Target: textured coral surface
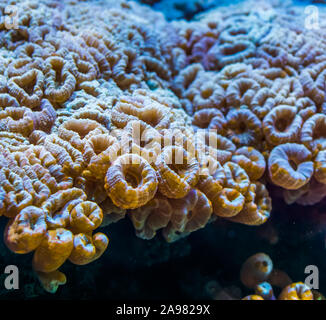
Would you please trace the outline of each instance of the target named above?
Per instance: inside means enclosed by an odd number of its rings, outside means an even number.
[[[167,22],[162,14],[130,1],[45,1],[0,1],[2,12],[9,3],[19,9],[16,28],[4,20],[0,22],[0,217],[8,220],[4,233],[4,244],[16,254],[32,254],[32,266],[45,290],[55,292],[67,279],[59,269],[67,260],[76,265],[85,265],[99,258],[109,245],[106,229],[97,229],[124,219],[130,220],[137,236],[148,240],[161,235],[168,242],[174,242],[214,222],[223,221],[258,227],[269,220],[273,201],[281,196],[287,204],[316,205],[326,196],[326,36],[322,18],[319,30],[311,30],[304,25],[305,17],[303,9],[282,4],[258,3],[254,7],[247,3],[211,11],[192,22],[179,21]]]

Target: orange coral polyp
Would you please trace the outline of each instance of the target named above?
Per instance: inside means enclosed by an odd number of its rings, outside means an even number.
[[[296,103],[296,107],[298,108],[298,114],[302,117],[303,121],[305,121],[312,116],[317,113],[317,108],[315,104],[311,99],[307,97],[303,97],[303,98],[298,99]]]
[[[259,87],[258,83],[252,79],[246,78],[242,78],[236,80],[229,85],[226,92],[226,101],[229,107],[236,108],[240,107],[242,105],[250,105],[252,99],[256,92],[258,91]]]
[[[19,107],[19,104],[17,100],[13,97],[7,93],[0,93],[0,106],[1,110],[2,110],[8,107]]]
[[[109,244],[109,240],[107,236],[104,233],[98,232],[92,236],[92,240],[94,245],[96,249],[96,252],[92,260],[93,261],[101,257],[101,256],[105,251],[107,248]]]
[[[123,132],[120,142],[122,149],[122,153],[130,153],[138,155],[145,159],[152,165],[155,161],[159,154],[161,150],[161,143],[162,137],[160,133],[155,129],[145,123],[146,122],[133,120],[128,123]],[[127,146],[127,148],[124,147]]]
[[[222,134],[224,133],[226,126],[226,121],[222,112],[217,109],[213,109],[209,108],[211,109],[202,109],[198,111],[193,115],[193,119],[192,124],[200,129],[203,129],[216,130],[217,133]]]
[[[121,98],[119,103],[117,105],[112,111],[112,123],[119,128],[123,128],[127,125],[129,121],[134,120],[141,120],[147,124],[158,130],[161,129],[168,128],[170,124],[171,119],[171,115],[167,107],[163,105],[159,102],[155,100],[151,97],[144,96],[141,91],[137,93],[137,90],[134,95],[130,97],[126,96]]]
[[[36,250],[33,256],[33,266],[34,270],[47,273],[52,272],[56,270],[67,260],[71,253],[73,249],[73,235],[70,231],[63,228],[59,228],[54,230],[48,230],[45,235],[41,243]]]
[[[104,133],[104,130],[102,129],[100,124],[93,120],[87,119],[72,119],[63,123],[59,128],[58,135],[63,139],[70,142],[73,146],[77,147],[81,144],[83,139],[86,138],[87,140],[87,135],[92,135],[92,133],[96,132],[100,133]]]
[[[189,212],[187,218],[187,223],[186,223],[184,231],[190,233],[200,229],[206,226],[206,225],[210,219],[213,212],[213,210],[211,202],[206,196],[204,193],[196,189],[195,190],[193,189],[195,193],[196,197],[195,205],[191,206],[188,210]]]
[[[258,145],[261,141],[263,136],[262,131],[262,126],[261,122],[257,116],[253,112],[248,109],[233,109],[226,115],[227,127],[227,136],[235,145],[240,146],[254,146]]]
[[[211,79],[204,77],[199,77],[190,87],[185,93],[185,96],[191,101],[193,105],[194,111],[198,111],[209,108],[212,108],[212,110],[216,110],[224,105],[225,96],[225,92],[223,88]]]
[[[33,196],[25,190],[22,190],[18,192],[11,191],[7,194],[4,200],[5,205],[6,207],[6,211],[4,215],[10,218],[15,217],[20,211],[33,203]]]
[[[167,226],[170,221],[173,211],[172,207],[168,199],[162,196],[157,195],[155,198],[150,201],[144,206],[140,208],[131,211],[129,216],[131,220],[136,231],[137,236],[144,239],[152,239],[156,235],[157,231]]]
[[[40,272],[36,272],[36,273],[41,284],[44,290],[50,293],[55,293],[60,285],[62,285],[66,284],[67,280],[65,274],[57,270],[54,271],[49,273]]]
[[[44,146],[56,159],[59,165],[62,166],[62,171],[69,176],[77,176],[81,173],[85,166],[84,160],[82,152],[75,148],[68,142],[55,135],[52,134],[45,137],[44,141],[40,141]]]
[[[48,58],[45,62],[45,96],[51,101],[58,103],[62,103],[69,99],[73,92],[75,88],[76,84],[76,80],[71,71],[73,66],[69,66],[69,62],[60,57],[53,56]]]
[[[225,183],[226,187],[235,189],[244,194],[247,192],[250,182],[249,178],[245,170],[235,163],[231,162],[228,162],[223,165],[225,176]]]
[[[46,99],[42,99],[39,107],[42,111],[36,111],[32,112],[29,114],[33,121],[33,130],[41,130],[49,134],[53,126],[57,116],[55,110],[50,102]]]
[[[163,235],[167,242],[171,243],[190,233],[203,227],[207,224],[211,216],[212,212],[212,207],[211,203],[205,195],[200,191],[196,189],[191,189],[190,191],[184,198],[171,200],[170,201],[173,211],[170,221],[166,228],[163,229]]]
[[[298,189],[308,183],[312,176],[314,171],[314,165],[311,159],[312,156],[310,151],[303,145],[291,143],[287,143],[276,147],[271,152],[268,162],[268,167],[269,175],[273,183],[287,189],[293,190]]]
[[[4,111],[0,111],[0,127],[4,129],[9,132],[14,132],[22,134],[24,136],[28,136],[32,132],[34,128],[34,124],[33,119],[31,114],[27,108],[23,108],[7,107]]]
[[[213,207],[213,210],[216,215],[222,217],[232,217],[236,215],[241,211],[243,207],[245,202],[245,198],[238,190],[229,188],[225,188],[218,192],[217,195],[213,198],[211,199]]]
[[[220,135],[213,131],[208,131],[205,135],[205,145],[203,149],[204,150],[199,149],[198,152],[206,154],[208,154],[211,156],[220,163],[223,164],[230,160],[232,156],[236,149],[236,146],[227,138],[221,135]]]
[[[289,285],[283,289],[281,293],[278,298],[280,300],[314,300],[313,294],[309,287],[303,283],[302,282],[298,282]]]
[[[268,142],[274,145],[278,145],[290,142],[297,142],[299,138],[301,129],[303,122],[301,116],[297,114],[297,108],[290,106],[282,105],[274,108],[268,113],[264,119],[263,124],[263,128],[265,136]]]
[[[47,228],[44,212],[40,208],[33,206],[29,206],[24,209],[13,219],[9,220],[5,231],[4,238],[5,243],[10,250],[16,253],[25,254],[34,250],[40,245],[42,240],[45,235]]]
[[[82,173],[85,178],[92,180],[96,180],[103,181],[106,173],[108,169],[121,153],[121,143],[114,137],[110,135],[106,134],[100,134],[89,137],[87,140],[90,146],[88,153],[89,163],[86,169]]]
[[[249,295],[245,297],[240,300],[265,300],[259,295]]]
[[[271,199],[266,188],[261,182],[256,182],[251,184],[247,193],[245,197],[245,203],[242,210],[235,216],[230,218],[231,221],[240,223],[248,225],[260,225],[266,222],[270,215],[272,207],[271,203]]]
[[[19,101],[21,105],[32,109],[39,106],[41,100],[43,96],[44,77],[42,72],[36,69],[33,69],[19,76],[11,78],[8,84],[8,91],[10,95],[14,97]]]
[[[199,177],[199,164],[195,157],[192,157],[184,148],[177,146],[166,146],[162,151],[154,165],[155,169],[156,169],[159,183],[159,191],[168,198],[180,199],[187,195],[191,188],[197,184]]]
[[[76,79],[77,83],[77,84],[81,84],[82,82],[95,80],[97,76],[97,72],[95,67],[88,61],[82,60],[75,56],[75,68],[72,68],[72,73]]]
[[[107,193],[115,205],[124,209],[135,209],[144,205],[154,197],[157,190],[158,184],[155,171],[145,159],[137,155],[130,154],[126,154],[117,158],[110,168],[107,170],[105,181],[105,188]]]
[[[317,152],[326,148],[326,115],[318,113],[307,119],[302,128],[301,133],[301,140],[303,144],[313,152]]]
[[[264,156],[258,151],[252,147],[243,147],[241,148],[236,150],[236,151],[233,156],[232,155],[231,161],[237,163],[240,167],[244,169],[248,175],[251,181],[257,180],[261,178],[265,172],[266,164]]]
[[[14,77],[21,76],[27,72],[31,69],[36,68],[34,69],[39,69],[42,65],[42,60],[40,59],[31,59],[30,57],[26,57],[24,58],[20,58],[15,61],[12,62],[8,67],[8,76],[10,77]]]
[[[55,193],[48,198],[42,205],[42,209],[46,215],[46,221],[49,229],[64,228],[68,226],[71,212],[75,206],[81,202],[85,201],[87,197],[85,193],[81,190],[77,188],[72,188],[65,190],[61,190]]]
[[[92,260],[95,255],[96,251],[96,249],[92,242],[92,237],[87,235],[83,233],[79,233],[74,235],[74,246],[72,251],[69,257],[69,261],[77,265],[84,265],[88,263]]]
[[[103,217],[103,213],[99,206],[95,203],[90,201],[84,201],[77,204],[72,210],[70,214],[70,225],[74,231],[77,230],[80,232],[89,232],[95,229],[101,225]]]
[[[226,43],[218,46],[214,45],[208,53],[208,61],[210,69],[222,68],[230,64],[242,62],[247,58],[252,57],[256,49],[254,44],[249,41],[242,40],[234,43]]]

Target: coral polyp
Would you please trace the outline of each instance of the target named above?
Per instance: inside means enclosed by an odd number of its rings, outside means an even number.
[[[20,8],[16,28],[0,22],[0,211],[1,219],[8,219],[4,240],[9,249],[20,254],[33,252],[32,265],[45,289],[53,293],[67,278],[58,269],[67,261],[82,266],[99,258],[109,245],[108,236],[97,229],[122,219],[129,219],[138,237],[149,240],[161,234],[167,242],[174,242],[216,221],[222,221],[252,226],[264,224],[271,216],[273,199],[270,190],[280,191],[287,203],[316,204],[326,195],[326,37],[322,28],[314,33],[303,25],[304,13],[298,9],[292,11],[284,4],[268,4],[264,2],[239,4],[230,11],[225,7],[213,10],[199,17],[197,21],[167,21],[162,14],[134,2],[121,0],[93,1],[20,1],[10,0],[0,4],[2,12],[8,4]],[[294,283],[281,294],[284,300],[290,297],[310,299],[312,294]],[[313,190],[322,190],[317,197]]]

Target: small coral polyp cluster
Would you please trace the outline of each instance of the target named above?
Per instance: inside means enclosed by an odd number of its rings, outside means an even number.
[[[326,106],[325,101],[326,69],[326,34],[319,30],[306,30],[302,24],[304,17],[302,12],[285,6],[272,6],[257,2],[216,10],[194,22],[176,21],[168,23],[161,14],[132,2],[122,1],[43,1],[7,1],[1,4],[2,12],[9,3],[18,9],[17,28],[8,28],[3,20],[0,27],[0,215],[9,218],[3,239],[10,250],[22,254],[34,251],[33,266],[46,290],[53,292],[67,279],[58,269],[67,260],[78,265],[84,265],[100,257],[108,245],[108,237],[96,229],[127,217],[131,220],[138,237],[150,240],[160,231],[168,242],[173,242],[219,218],[248,225],[260,225],[268,219],[272,207],[267,185],[280,187],[287,203],[312,204],[319,202],[326,195]]]
[[[302,282],[293,282],[286,272],[274,268],[273,263],[270,257],[263,253],[257,253],[246,260],[243,265],[240,272],[241,283],[248,288],[254,289],[255,293],[242,298],[242,300],[326,300],[321,293],[312,289]],[[281,288],[281,291],[277,298],[274,293],[273,286]]]

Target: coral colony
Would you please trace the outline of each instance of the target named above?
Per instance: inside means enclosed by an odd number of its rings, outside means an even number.
[[[130,219],[138,237],[149,240],[159,233],[169,242],[174,242],[218,219],[253,226],[261,225],[269,219],[273,200],[269,193],[270,188],[278,187],[287,204],[311,205],[320,202],[326,193],[326,34],[323,29],[311,30],[304,27],[304,11],[268,2],[222,7],[212,11],[191,22],[181,21],[167,22],[162,14],[136,3],[122,0],[87,2],[74,0],[60,1],[26,1],[1,1],[2,13],[9,4],[18,7],[17,28],[8,28],[3,18],[0,27],[0,214],[7,222],[4,237],[5,245],[15,253],[22,254],[33,252],[32,265],[46,291],[55,292],[59,285],[66,283],[66,276],[58,270],[68,260],[75,265],[85,265],[99,258],[108,247],[109,241],[104,229],[97,229],[122,219]],[[248,287],[256,290],[256,294],[245,299],[274,299],[271,260],[259,253],[243,265],[242,280]],[[314,299],[318,295],[302,284],[283,280],[281,299]]]

